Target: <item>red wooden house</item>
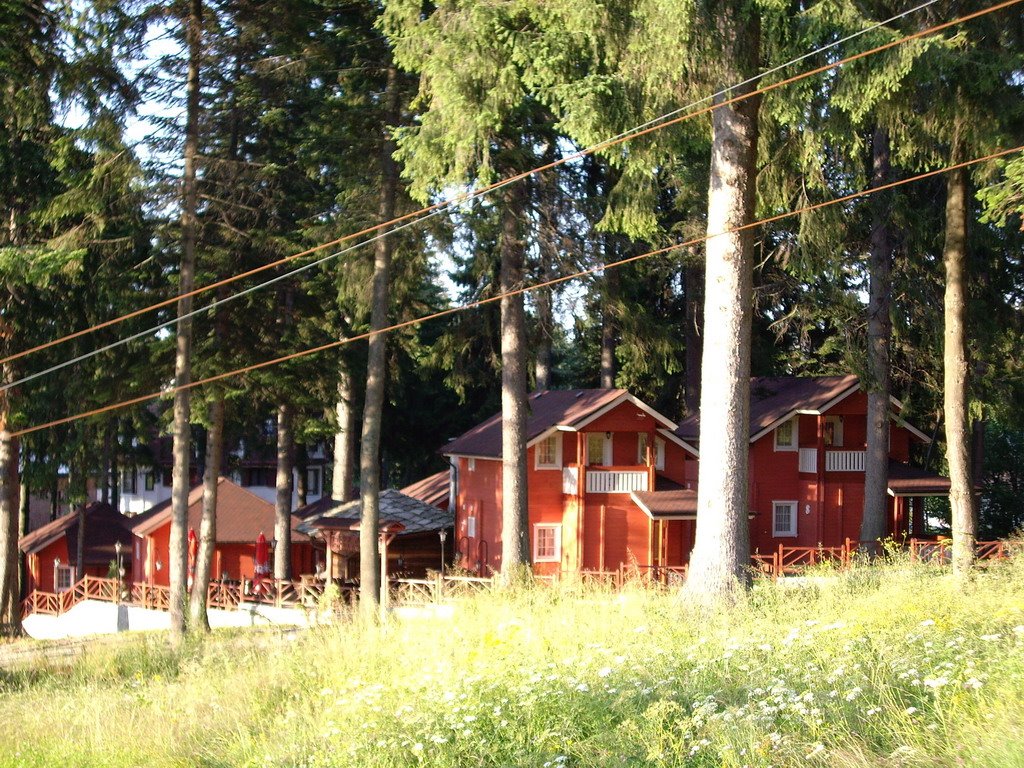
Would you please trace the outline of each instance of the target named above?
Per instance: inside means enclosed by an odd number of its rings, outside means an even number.
[[[681,490],[696,478],[696,451],[673,432],[677,424],[621,389],[546,391],[530,395],[531,415],[527,425],[530,552],[536,573],[615,568],[622,562],[647,566],[664,557],[680,563],[685,553],[657,541],[654,521],[631,497],[632,491]],[[501,419],[499,413],[448,444],[443,450],[455,467],[456,537],[457,562],[463,567],[486,574],[501,567]],[[658,528],[678,528],[680,523],[672,522]]]
[[[70,589],[75,580],[79,522],[79,513],[74,510],[21,537],[19,547],[26,557],[25,568],[26,572],[25,595],[34,591],[61,592]],[[106,578],[109,574],[110,564],[117,560],[117,543],[122,544],[121,561],[126,570],[131,567],[132,540],[131,521],[108,504],[93,502],[85,506],[84,574]]]
[[[234,580],[254,578],[255,542],[261,532],[272,538],[275,525],[275,506],[224,477],[219,477],[218,484],[216,543],[211,575],[213,579],[224,578]],[[169,499],[156,505],[146,512],[131,519],[131,529],[134,535],[132,576],[134,581],[161,586],[169,586],[168,562],[171,519],[171,503]],[[301,574],[313,573],[316,566],[312,544],[308,536],[295,528],[303,520],[292,514],[291,551],[292,579],[297,580]],[[188,527],[200,535],[204,486],[198,485],[192,489],[188,498]]]
[[[696,504],[699,419],[692,418],[679,425],[622,390],[543,391],[530,396],[531,415],[527,430],[530,552],[536,573],[615,569],[621,564],[642,568],[685,565],[693,545]],[[751,380],[750,487],[752,550],[772,551],[780,545],[839,546],[846,537],[858,538],[862,512],[867,399],[854,376],[805,378],[787,377]],[[498,569],[501,559],[501,421],[498,414],[448,444],[442,451],[451,458],[455,476],[456,548],[459,565],[483,573]],[[890,456],[890,534],[919,533],[922,522],[921,504],[908,499],[948,493],[948,480],[909,467],[910,442],[929,438],[899,418],[900,403],[894,400]]]

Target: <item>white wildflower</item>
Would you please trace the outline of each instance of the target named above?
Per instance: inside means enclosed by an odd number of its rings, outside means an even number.
[[[606,677],[610,675],[612,671],[611,667],[602,667],[598,672],[598,676],[602,678]]]
[[[820,743],[815,744],[811,752],[806,755],[806,759],[812,759],[825,751],[825,747],[824,744],[819,742]]]
[[[935,625],[935,621],[932,619],[927,619],[921,622],[920,621],[920,626],[925,627],[931,626]]]

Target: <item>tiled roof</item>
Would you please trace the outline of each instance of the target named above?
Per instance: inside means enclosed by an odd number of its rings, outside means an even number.
[[[447,508],[449,497],[450,476],[448,470],[443,470],[414,483],[401,489],[401,493],[433,506]]]
[[[853,375],[831,377],[752,377],[750,384],[751,390],[750,413],[750,437],[800,411],[820,411],[838,397],[857,387],[860,381]],[[696,441],[699,437],[699,413],[683,421],[675,431],[676,435],[686,441]]]
[[[218,479],[217,518],[217,543],[253,543],[261,531],[270,537],[275,527],[275,506],[223,476]],[[131,520],[131,527],[136,536],[146,536],[171,521],[171,500],[167,499]],[[191,489],[188,499],[188,526],[199,533],[202,518],[203,486],[199,484]],[[298,530],[297,525],[302,519],[292,514],[292,540],[307,540],[307,536]]]
[[[950,491],[950,479],[901,462],[890,461],[889,468],[888,488],[889,492],[896,496],[931,495],[947,495]]]
[[[122,555],[126,562],[130,562],[132,535],[130,530],[131,520],[109,505],[101,502],[92,502],[85,507],[85,524],[84,559],[86,564],[101,564],[110,562],[116,557],[115,545],[119,540],[124,548]],[[77,550],[78,524],[78,510],[72,510],[66,514],[27,534],[19,540],[19,548],[27,554],[38,552],[63,536],[67,538],[69,552],[73,559]]]
[[[528,442],[555,426],[571,426],[628,393],[622,389],[578,389],[574,390],[548,390],[532,393],[528,398],[530,413],[527,423],[526,438]],[[460,455],[501,458],[501,413],[499,412],[444,446],[441,452],[447,455]]]
[[[452,527],[454,523],[454,515],[447,510],[439,508],[394,489],[386,489],[379,494],[380,521],[397,522],[404,526],[403,534],[437,531]],[[341,502],[329,498],[325,498],[304,507],[300,512],[305,517],[299,528],[308,532],[318,529],[321,518],[325,523],[324,527],[337,527],[337,523],[332,524],[330,521],[358,522],[360,518],[360,500]]]

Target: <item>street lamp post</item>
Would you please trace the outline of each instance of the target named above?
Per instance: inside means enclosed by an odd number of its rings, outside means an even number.
[[[447,536],[447,529],[442,529],[438,532],[440,543],[440,571],[443,576],[445,563],[445,544]]]
[[[125,574],[124,572],[122,554],[123,546],[121,541],[115,541],[116,566],[117,580],[116,586],[117,592],[116,601],[120,602],[123,597],[123,583]]]

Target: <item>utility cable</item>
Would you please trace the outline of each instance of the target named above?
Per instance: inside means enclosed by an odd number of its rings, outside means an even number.
[[[777,66],[622,132],[608,139],[546,164],[393,219],[192,290],[187,293],[164,300],[0,359],[1,365],[175,303],[180,299],[195,296],[360,237],[378,233],[370,238],[238,294],[215,301],[204,307],[46,370],[1,387],[1,391],[112,349],[153,332],[175,325],[179,321],[213,309],[228,301],[274,283],[400,230],[412,223],[425,220],[457,204],[461,204],[532,176],[574,161],[629,140],[707,113],[721,107],[783,86],[931,33],[1017,3],[1022,0],[1010,0],[989,8],[899,39],[879,47],[741,96],[715,104],[711,108],[680,116],[680,114],[852,40],[934,4],[938,0],[927,0],[921,4]],[[405,222],[400,228],[391,226]]]
[[[511,297],[591,275],[599,272],[697,245],[716,237],[743,231],[875,194],[959,169],[972,166],[1023,151],[1024,144],[1010,149],[1002,150],[977,158],[836,198],[765,218],[709,235],[700,236],[686,241],[583,270],[570,274],[394,324],[378,330],[367,332],[212,376],[186,384],[122,401],[13,432],[11,437],[19,437],[42,430],[139,404],[194,388],[357,342],[379,334],[391,332],[480,307]]]

